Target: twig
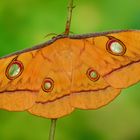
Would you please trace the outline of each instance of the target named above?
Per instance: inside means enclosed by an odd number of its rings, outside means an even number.
[[[73,0],[69,0],[68,7],[68,13],[66,25],[65,32],[64,34],[67,35],[69,35],[70,31],[71,20],[72,16],[72,11],[74,7],[73,4]]]
[[[52,119],[51,122],[51,124],[49,136],[49,140],[54,140],[55,131],[56,125],[56,123],[57,119]]]
[[[64,34],[67,35],[69,35],[70,31],[71,20],[72,16],[72,11],[74,7],[73,4],[73,0],[69,0],[68,7],[68,14],[67,19],[66,26]],[[49,140],[54,140],[55,131],[56,125],[56,123],[57,119],[52,119],[51,122],[51,124],[49,136]]]

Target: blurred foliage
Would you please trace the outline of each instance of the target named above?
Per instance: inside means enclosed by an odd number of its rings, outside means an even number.
[[[58,120],[56,134],[56,140],[129,140],[140,140],[140,122],[139,120],[140,116],[140,83],[123,91],[121,95],[108,105],[98,110],[92,111],[75,110],[71,115]],[[26,48],[45,41],[49,39],[44,37],[49,33],[61,33],[64,31],[67,11],[67,0],[4,0],[0,0],[0,56],[2,56],[15,51]],[[140,29],[140,9],[139,11],[140,4],[140,0],[115,0],[117,1],[109,0],[75,0],[76,9],[74,9],[71,29],[75,34],[80,33],[85,33],[110,30],[123,29]],[[34,116],[24,112],[9,112],[0,110],[0,140],[43,140],[47,139],[50,125],[50,120]]]

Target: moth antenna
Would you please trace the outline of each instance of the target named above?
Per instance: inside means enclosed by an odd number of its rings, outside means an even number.
[[[70,34],[75,34],[75,32],[71,31],[70,30]]]
[[[45,36],[44,38],[48,38],[47,37],[54,36],[51,38],[53,38],[59,34],[54,33],[50,33],[46,35]]]

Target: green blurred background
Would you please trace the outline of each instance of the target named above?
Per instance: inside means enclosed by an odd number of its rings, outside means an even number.
[[[95,111],[77,110],[71,114],[71,115],[58,120],[56,132],[56,140],[140,140],[140,83],[123,91],[122,94],[107,106]],[[64,32],[67,10],[67,0],[0,0],[0,56],[22,49],[27,48],[45,41],[49,39],[44,37],[49,33],[60,33]],[[109,30],[124,29],[140,29],[140,0],[115,0],[117,1],[109,0],[75,0],[76,9],[74,9],[71,29],[75,34],[82,33],[96,32]],[[47,140],[50,124],[50,120],[31,115],[25,112],[17,113],[0,110],[0,140]]]

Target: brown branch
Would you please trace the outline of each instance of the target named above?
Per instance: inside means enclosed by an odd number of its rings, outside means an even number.
[[[56,123],[57,119],[52,119],[51,122],[51,124],[49,136],[49,140],[54,140],[55,131],[56,127]]]
[[[73,4],[73,0],[69,0],[68,7],[68,13],[66,25],[65,32],[64,33],[65,35],[69,35],[70,31],[71,22],[72,16],[72,11],[74,7]]]

